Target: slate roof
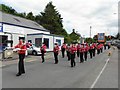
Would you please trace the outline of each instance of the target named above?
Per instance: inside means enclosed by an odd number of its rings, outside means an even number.
[[[0,11],[0,22],[5,23],[3,24],[7,24],[19,26],[27,28],[36,29],[37,30],[46,31],[50,32],[50,31],[46,29],[42,26],[35,22],[34,21],[23,18],[9,14],[4,13]]]

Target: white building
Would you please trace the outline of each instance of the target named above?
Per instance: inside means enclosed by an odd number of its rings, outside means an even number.
[[[0,11],[0,51],[3,46],[15,46],[17,43],[18,45],[19,39],[23,39],[27,42],[29,41],[33,43],[34,45],[39,47],[44,42],[48,45],[47,51],[51,51],[53,50],[53,46],[55,42],[61,43],[59,44],[61,45],[64,41],[64,37],[59,36],[51,35],[49,30],[47,30],[37,23],[33,21],[19,17],[12,15],[4,13]]]

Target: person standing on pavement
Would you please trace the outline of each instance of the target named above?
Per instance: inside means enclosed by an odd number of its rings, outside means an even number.
[[[75,54],[77,50],[77,49],[74,43],[73,43],[71,47],[70,48],[71,60],[71,67],[75,67],[76,65],[75,58]]]
[[[96,43],[94,43],[92,44],[93,50],[93,57],[95,57],[96,49]]]
[[[110,49],[111,45],[112,44],[108,43],[108,49]]]
[[[69,43],[66,47],[67,57],[68,57],[68,61],[70,61],[70,55],[71,57],[70,52],[70,45]]]
[[[87,45],[86,43],[84,48],[85,50],[84,55],[85,61],[87,61],[87,57],[89,49],[88,43]]]
[[[84,61],[83,54],[84,56],[84,45],[82,43],[79,50],[80,54],[80,63],[83,63]]]
[[[90,49],[89,50],[91,60],[92,59],[93,53],[93,47],[91,43],[90,45]]]
[[[80,50],[80,43],[78,43],[77,48],[77,57],[81,56],[80,55],[79,48]]]
[[[100,44],[98,44],[97,47],[97,54],[100,54]]]
[[[45,62],[44,56],[46,52],[46,45],[43,43],[40,49],[41,53],[42,63]]]
[[[106,50],[106,42],[104,45],[104,50]]]
[[[19,76],[25,73],[24,65],[24,61],[26,50],[27,49],[25,44],[24,44],[22,39],[20,39],[19,42],[19,44],[14,47],[17,48],[19,56],[18,70],[18,74],[17,72],[16,76]]]
[[[103,50],[103,44],[100,44],[100,51],[102,54]]]
[[[55,62],[55,64],[58,64],[58,55],[60,50],[58,44],[56,42],[53,50],[54,54]]]
[[[66,45],[64,42],[63,45],[61,47],[62,54],[62,58],[64,58],[65,55]]]

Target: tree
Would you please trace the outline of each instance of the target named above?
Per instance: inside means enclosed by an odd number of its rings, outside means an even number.
[[[60,35],[67,36],[67,31],[66,33],[65,29],[63,29],[62,19],[64,18],[61,18],[61,16],[57,10],[56,11],[54,4],[53,6],[52,2],[49,2],[45,8],[43,13],[42,11],[39,16],[38,14],[35,18],[36,22],[37,22],[44,27],[49,30],[50,30],[51,34],[55,34]]]
[[[71,39],[72,42],[76,42],[76,44],[79,40],[80,42],[80,34],[79,36],[76,32],[75,34],[75,29],[73,29],[73,32],[69,35]]]
[[[0,9],[1,7],[0,11],[11,14],[16,14],[17,13],[16,10],[11,7],[7,6],[3,4],[0,4]]]
[[[95,41],[95,40],[91,38],[87,38],[86,37],[85,42],[90,43],[96,42]]]
[[[11,7],[7,6],[3,4],[0,4],[0,11],[10,14],[18,16],[25,18],[26,17],[26,13],[25,12],[23,13],[19,13],[14,9]]]
[[[26,17],[26,18],[34,21],[35,19],[35,17],[34,17],[32,12],[29,12]]]

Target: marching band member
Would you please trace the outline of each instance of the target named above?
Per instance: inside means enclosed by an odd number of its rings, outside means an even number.
[[[63,59],[65,55],[66,45],[64,42],[61,48],[62,54]]]
[[[74,45],[76,44],[72,44],[71,48],[70,46],[71,59],[71,67],[75,67],[76,64],[75,59],[75,54],[77,50],[76,46]]]
[[[79,51],[80,47],[80,43],[78,43],[77,48],[77,57],[79,57],[80,53]]]
[[[19,44],[14,47],[18,49],[19,58],[18,69],[18,74],[17,72],[16,76],[19,76],[25,73],[24,65],[24,61],[26,50],[27,49],[25,44],[24,44],[22,39],[20,39],[19,42]]]
[[[55,61],[55,64],[58,64],[58,56],[60,49],[57,43],[55,43],[54,49],[53,49]]]
[[[43,43],[40,49],[41,53],[42,63],[45,61],[44,56],[44,55],[46,52],[46,45]]]
[[[83,63],[84,61],[83,57],[84,53],[84,45],[82,43],[79,50],[80,54],[80,63]]]
[[[66,47],[67,57],[68,57],[68,61],[70,61],[70,55],[71,57],[70,52],[70,47],[69,43]]]

